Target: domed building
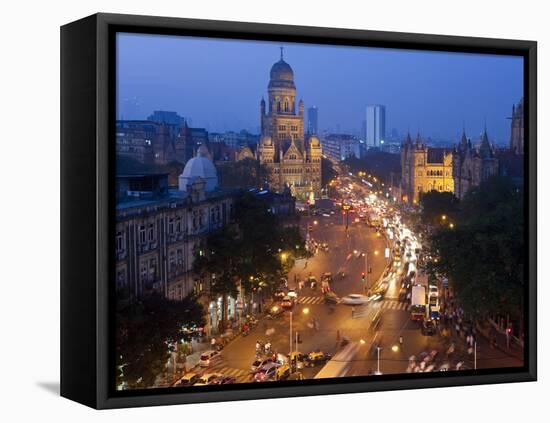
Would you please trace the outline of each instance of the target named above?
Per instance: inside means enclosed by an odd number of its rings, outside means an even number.
[[[179,177],[179,190],[187,192],[189,187],[200,178],[205,184],[205,191],[209,192],[215,190],[218,186],[218,180],[217,171],[209,156],[207,148],[202,144],[197,151],[196,157],[190,159],[186,164],[182,173]]]
[[[298,103],[298,112],[296,112],[296,87],[294,81],[294,73],[290,65],[284,61],[282,47],[280,60],[273,65],[270,72],[270,80],[268,86],[268,103],[262,98],[260,105],[261,138],[258,148],[258,157],[261,163],[265,164],[270,171],[270,186],[272,190],[280,193],[284,191],[285,187],[289,187],[295,197],[305,200],[312,195],[319,196],[321,188],[321,164],[322,148],[317,137],[311,136],[307,140],[304,135],[304,104],[301,99]]]

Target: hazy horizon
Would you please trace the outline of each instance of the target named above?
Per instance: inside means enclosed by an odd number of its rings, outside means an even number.
[[[402,136],[409,130],[414,137],[418,129],[423,136],[456,141],[464,126],[468,136],[475,142],[486,124],[491,142],[507,144],[509,140],[512,105],[517,103],[523,95],[523,58],[515,56],[437,52],[273,42],[158,35],[117,34],[117,118],[132,119],[145,119],[155,110],[173,111],[190,120],[195,127],[204,127],[211,132],[238,131],[245,129],[257,134],[259,127],[260,99],[266,98],[270,67],[280,58],[280,45],[284,46],[284,59],[293,68],[298,99],[302,98],[305,104],[307,122],[307,107],[317,106],[319,110],[319,131],[330,128],[344,132],[358,132],[368,104],[382,104],[386,106],[386,135],[396,128]]]

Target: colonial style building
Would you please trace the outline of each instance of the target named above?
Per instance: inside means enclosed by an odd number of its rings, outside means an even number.
[[[524,154],[524,110],[523,99],[522,97],[517,105],[513,105],[512,111],[511,122],[510,150],[511,150],[516,154]]]
[[[453,161],[454,194],[457,198],[462,199],[471,188],[478,186],[484,181],[490,177],[499,174],[499,162],[492,147],[489,142],[486,129],[485,129],[478,147],[474,147],[466,137],[465,131],[463,129],[461,140],[454,152]]]
[[[262,97],[260,108],[261,136],[258,151],[258,159],[270,170],[270,188],[277,192],[282,192],[286,186],[290,187],[292,194],[298,198],[305,199],[313,195],[319,196],[321,188],[321,163],[322,149],[319,139],[314,135],[310,135],[307,140],[304,135],[304,104],[301,99],[298,104],[298,113],[296,113],[296,90],[293,71],[289,64],[284,61],[281,49],[281,59],[272,66],[268,88],[268,105]]]
[[[227,224],[232,216],[235,193],[218,189],[216,169],[208,158],[204,147],[200,147],[196,157],[189,160],[179,180],[180,184],[177,190],[168,189],[167,174],[151,174],[117,175],[116,236],[115,240],[116,260],[116,284],[119,299],[139,299],[155,292],[161,293],[171,299],[180,300],[194,291],[198,293],[206,288],[201,281],[193,275],[193,264],[196,251],[207,234]]]
[[[441,192],[454,192],[453,167],[453,153],[452,149],[429,147],[423,143],[419,133],[414,144],[409,133],[401,148],[401,165],[402,175],[401,186],[402,200],[413,204],[417,204],[422,193],[434,190]]]

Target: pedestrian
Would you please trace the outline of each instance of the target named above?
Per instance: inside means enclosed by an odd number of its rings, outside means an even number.
[[[212,347],[214,348],[216,344],[216,339],[213,337],[212,336],[211,343],[211,347]]]
[[[353,320],[355,316],[355,308],[356,307],[352,306],[351,311],[351,316]]]
[[[401,334],[399,337],[399,343],[402,348],[403,345],[403,337]]]

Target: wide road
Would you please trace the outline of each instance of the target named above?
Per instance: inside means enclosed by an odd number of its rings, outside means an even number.
[[[332,272],[335,277],[331,288],[339,297],[354,293],[363,294],[366,290],[361,281],[361,274],[365,269],[365,256],[348,258],[353,249],[362,252],[369,251],[368,264],[371,269],[368,280],[369,285],[375,283],[383,272],[387,264],[382,255],[387,241],[364,223],[349,223],[347,234],[341,214],[336,213],[330,217],[316,216],[304,217],[301,222],[303,232],[307,231],[307,226],[311,224],[312,230],[309,235],[318,242],[326,242],[330,245],[328,253],[320,250],[307,261],[298,261],[289,274],[289,287],[296,288],[294,277],[298,280],[305,279],[311,274],[320,281],[320,276],[325,272]],[[361,339],[367,335],[364,317],[351,318],[352,308],[346,305],[338,304],[333,311],[324,303],[320,285],[315,289],[306,286],[299,294],[298,304],[292,309],[292,349],[307,353],[318,349],[332,354],[337,351],[337,338]],[[223,349],[221,362],[208,370],[236,376],[240,382],[251,380],[250,367],[255,357],[255,341],[271,341],[274,350],[286,355],[290,350],[290,312],[286,311],[281,317],[274,320],[263,318],[247,337],[239,336]],[[304,370],[304,376],[312,377],[319,371],[320,367]],[[336,274],[340,268],[345,268],[345,278],[339,278]],[[311,326],[312,319],[316,319],[318,323],[317,328]],[[301,342],[295,347],[296,332]],[[265,336],[268,329],[275,331],[269,336]],[[361,308],[357,307],[357,315],[362,316]]]

